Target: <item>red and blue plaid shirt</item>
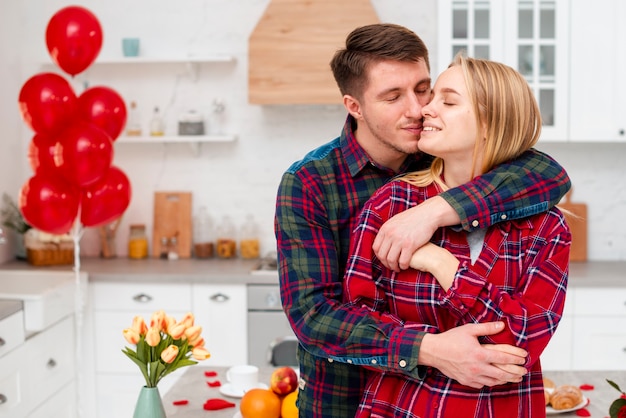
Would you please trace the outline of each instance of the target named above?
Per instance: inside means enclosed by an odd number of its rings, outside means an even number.
[[[557,328],[565,303],[571,234],[561,213],[556,209],[519,220],[504,222],[491,227],[487,230],[478,259],[472,265],[466,232],[451,228],[439,228],[430,241],[449,250],[461,263],[450,288],[446,293],[431,274],[411,269],[396,273],[384,267],[374,255],[372,244],[382,224],[396,214],[439,194],[439,189],[435,184],[421,188],[396,179],[383,187],[366,203],[353,236],[344,282],[344,296],[351,304],[401,319],[405,327],[437,334],[466,323],[476,323],[501,320],[506,323],[505,331],[482,339],[482,343],[509,344],[524,348],[529,353],[526,365],[529,371],[521,382],[479,389],[464,386],[434,369],[428,369],[423,379],[415,379],[392,372],[371,373],[357,417],[478,417],[534,418],[546,415],[541,369],[539,357]]]
[[[349,115],[340,137],[312,151],[285,172],[279,185],[276,207],[275,229],[277,242],[282,303],[290,323],[300,342],[299,359],[301,376],[304,383],[299,395],[300,417],[353,417],[362,395],[367,370],[354,364],[371,364],[382,370],[397,371],[413,377],[419,377],[417,360],[423,332],[379,321],[366,309],[347,308],[343,303],[343,276],[348,256],[350,236],[362,207],[375,191],[398,173],[376,165],[359,145],[353,134],[354,119]],[[447,191],[441,195],[460,214],[463,228],[486,227],[505,218],[512,219],[543,212],[557,203],[570,187],[569,179],[562,167],[545,155],[535,151],[529,151],[512,163],[504,165],[465,186]],[[401,172],[423,168],[431,159],[417,155],[408,157]]]

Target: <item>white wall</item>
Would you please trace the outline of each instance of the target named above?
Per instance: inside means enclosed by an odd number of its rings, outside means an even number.
[[[56,11],[69,4],[81,4],[96,13],[104,29],[104,45],[100,56],[112,56],[120,53],[120,39],[125,36],[140,36],[144,53],[224,53],[235,55],[236,64],[202,64],[196,82],[181,64],[156,67],[92,67],[72,81],[79,93],[83,82],[103,84],[116,89],[127,101],[137,100],[146,126],[153,106],[157,105],[165,110],[169,130],[173,132],[178,114],[190,107],[207,114],[215,97],[225,98],[227,106],[226,130],[238,134],[236,143],[203,145],[197,158],[186,144],[152,145],[116,144],[114,163],[129,175],[133,189],[133,199],[118,233],[118,253],[124,255],[129,223],[146,223],[151,232],[153,192],[157,190],[188,190],[194,193],[194,213],[200,205],[206,205],[215,220],[228,213],[241,224],[248,213],[254,213],[262,229],[263,253],[274,249],[273,220],[275,192],[282,172],[308,150],[338,136],[346,113],[338,106],[260,106],[247,104],[247,39],[270,0],[186,0],[182,2],[163,0],[93,0],[68,3],[58,0],[24,0],[19,2],[0,2],[0,58],[15,61],[14,67],[0,66],[0,83],[4,94],[0,96],[0,120],[5,134],[13,132],[2,144],[0,190],[15,196],[22,183],[31,175],[25,153],[31,134],[20,120],[17,111],[17,93],[26,79],[38,72],[55,70],[53,66],[40,67],[39,62],[50,62],[45,46],[44,35],[47,22]],[[626,259],[625,226],[615,218],[626,206],[626,193],[621,178],[625,170],[618,162],[626,149],[626,145],[562,145],[543,146],[568,169],[577,188],[573,200],[590,203],[590,258],[600,260]],[[406,25],[419,34],[434,52],[436,47],[436,0],[371,0],[382,20]],[[97,255],[98,247],[95,231],[87,230],[81,252],[86,255]],[[0,256],[6,259],[6,250]]]

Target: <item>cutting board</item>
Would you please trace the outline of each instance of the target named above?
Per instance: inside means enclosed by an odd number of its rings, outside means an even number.
[[[370,0],[271,0],[260,20],[254,29],[249,39],[249,86],[249,102],[255,104],[342,104],[342,96],[333,77],[329,64],[336,50],[344,47],[346,36],[357,27],[380,22]]]
[[[572,203],[570,199],[571,199],[572,190],[566,194],[564,202],[559,203],[558,207],[565,210],[564,214],[571,231],[572,237],[572,243],[570,251],[570,261],[587,261],[587,205],[583,203]]]
[[[172,191],[170,192],[155,192],[154,197],[154,214],[152,255],[157,258],[161,256],[162,251],[167,251],[162,245],[161,239],[164,237],[169,239],[176,237],[178,250],[177,250],[179,258],[189,258],[191,255],[192,231],[192,192]]]

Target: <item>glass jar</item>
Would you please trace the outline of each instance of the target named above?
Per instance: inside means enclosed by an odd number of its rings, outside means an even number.
[[[214,257],[214,246],[212,228],[212,223],[206,207],[205,206],[201,206],[197,215],[195,216],[193,224],[194,228],[194,254],[196,258],[204,259]]]
[[[140,259],[147,258],[148,254],[148,242],[145,230],[145,225],[141,224],[134,224],[130,226],[130,230],[128,246],[128,254],[129,258],[136,259]]]
[[[224,216],[216,229],[216,252],[218,257],[221,258],[227,259],[236,257],[236,236],[235,227],[230,217]]]
[[[258,227],[252,215],[248,215],[244,223],[241,228],[240,235],[239,249],[241,258],[246,259],[254,259],[259,258],[260,250]]]

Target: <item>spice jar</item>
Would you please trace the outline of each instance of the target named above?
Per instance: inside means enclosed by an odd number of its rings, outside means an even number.
[[[260,246],[258,234],[258,227],[252,215],[248,215],[244,223],[241,228],[240,237],[240,256],[245,259],[254,259],[259,258],[260,252]]]
[[[145,225],[141,224],[134,224],[130,226],[130,230],[128,246],[128,254],[129,258],[136,259],[142,259],[148,257],[148,242],[145,230]]]
[[[214,253],[214,245],[212,235],[212,223],[207,210],[206,206],[201,206],[197,215],[195,216],[193,224],[194,228],[194,254],[196,258],[204,259],[213,257]]]
[[[236,238],[235,227],[230,217],[224,215],[216,230],[216,241],[217,243],[216,248],[217,256],[224,259],[236,257]]]

